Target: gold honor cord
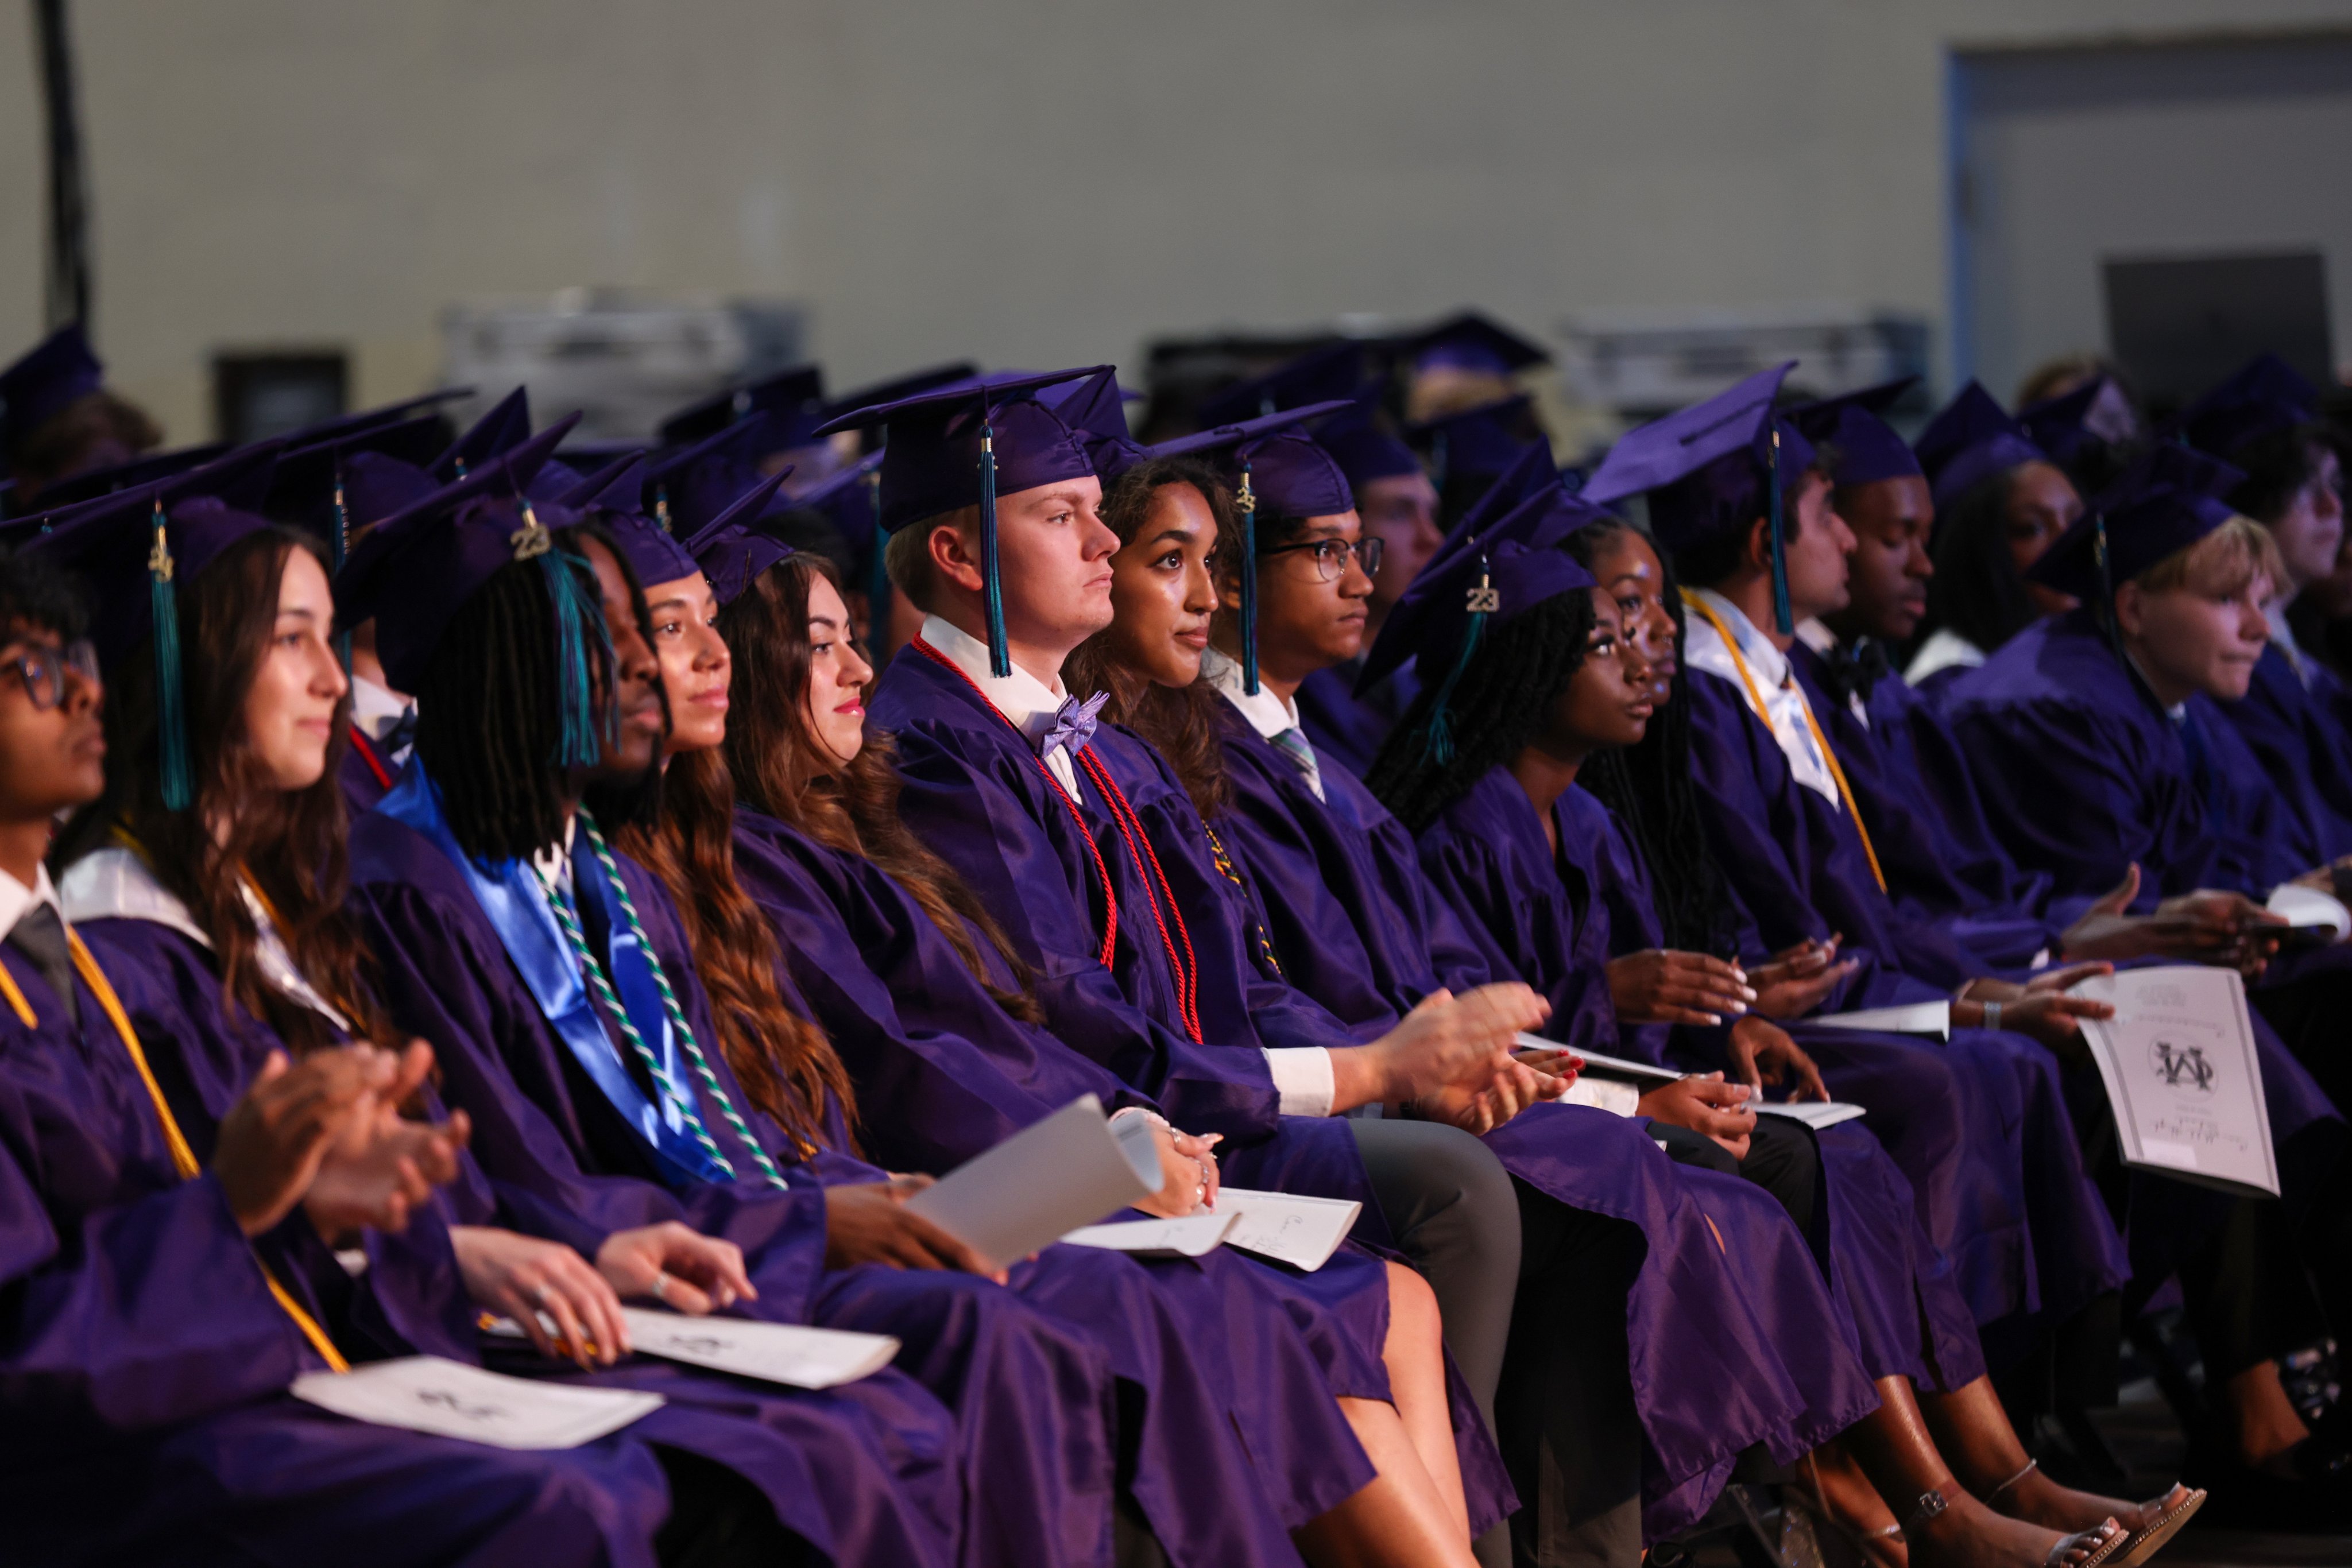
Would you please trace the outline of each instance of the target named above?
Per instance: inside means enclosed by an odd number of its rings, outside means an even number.
[[[67,935],[74,966],[106,1014],[124,1045],[152,1100],[175,1167],[183,1179],[194,1179],[202,1169],[172,1113],[123,1008],[99,965],[78,936],[68,928]],[[348,1373],[351,1365],[320,1325],[270,1272],[256,1254],[256,1262],[271,1293],[314,1349],[335,1373]],[[12,976],[0,966],[0,992],[26,1028],[37,1027],[37,1018]]]
[[[1880,862],[1845,774],[1800,687],[1792,691],[1859,837],[1879,890],[1885,894],[1888,888]],[[1728,628],[1716,612],[1687,588],[1681,592],[1685,607],[1703,617],[1717,632],[1738,671],[1756,716],[1769,730],[1770,721],[1759,687]]]

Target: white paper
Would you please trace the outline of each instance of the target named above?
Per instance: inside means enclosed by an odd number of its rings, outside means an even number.
[[[1227,1244],[1293,1265],[1309,1273],[1320,1269],[1348,1235],[1360,1214],[1360,1203],[1290,1194],[1273,1193],[1222,1186],[1216,1197],[1216,1212],[1233,1214],[1235,1221],[1224,1238]]]
[[[658,1394],[575,1386],[509,1376],[439,1357],[415,1356],[366,1364],[348,1373],[310,1373],[297,1378],[289,1390],[295,1396],[355,1420],[474,1441],[509,1449],[557,1449],[575,1448],[629,1426],[666,1403]]]
[[[1784,1103],[1758,1100],[1750,1103],[1753,1109],[1761,1113],[1774,1114],[1801,1122],[1817,1131],[1864,1116],[1866,1113],[1864,1106],[1849,1103],[1827,1102],[1806,1102]]]
[[[2323,928],[2332,933],[2334,940],[2342,941],[2352,930],[2352,912],[2339,900],[2326,892],[2291,883],[2273,888],[2266,905],[2268,911],[2284,917],[2291,925]]]
[[[1580,1074],[1561,1099],[1560,1103],[1585,1105],[1607,1111],[1620,1116],[1630,1117],[1637,1113],[1642,1089],[1635,1084],[1622,1080]]]
[[[1677,1081],[1686,1075],[1680,1071],[1563,1045],[1521,1031],[1516,1038],[1516,1049],[1520,1051],[1569,1051],[1584,1061],[1586,1071],[1599,1075],[1627,1078],[1654,1082]]]
[[[1127,1118],[1116,1130],[1107,1123],[1098,1100],[1090,1093],[1016,1134],[908,1199],[906,1207],[954,1234],[998,1267],[1008,1267],[1081,1226],[1089,1225],[1158,1190],[1160,1184],[1157,1155],[1146,1118]],[[1133,1153],[1139,1143],[1148,1166]]]
[[[1950,1031],[1950,1003],[1941,1000],[1895,1007],[1864,1009],[1809,1019],[1805,1022],[1833,1028],[1886,1033],[1921,1034],[1948,1040]]]
[[[1223,1243],[1237,1217],[1231,1212],[1202,1212],[1184,1217],[1082,1227],[1061,1237],[1062,1242],[1125,1252],[1142,1257],[1202,1257]]]
[[[2260,1072],[2242,980],[2232,969],[2182,966],[2136,969],[2084,980],[2073,993],[2113,1003],[2117,1016],[2106,1021],[2081,1019],[2081,1029],[2105,1085],[2126,1164],[2236,1192],[2277,1197],[2279,1186]]]
[[[800,1388],[823,1389],[865,1378],[889,1364],[901,1346],[893,1336],[719,1316],[691,1317],[667,1312],[624,1307],[632,1344],[638,1353]]]

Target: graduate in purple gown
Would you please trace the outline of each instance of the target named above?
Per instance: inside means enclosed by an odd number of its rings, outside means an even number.
[[[1604,1049],[1663,1061],[1670,1044],[1717,1082],[1690,1079],[1643,1095],[1636,1111],[1707,1135],[1738,1156],[1741,1175],[1773,1186],[1769,1157],[1793,1136],[1810,1154],[1811,1135],[1789,1121],[1671,1096],[1685,1087],[1761,1093],[1766,1077],[1826,1099],[1811,1062],[1776,1026],[1746,1012],[1747,988],[1694,991],[1691,976],[1737,977],[1720,959],[1666,948],[1642,862],[1610,810],[1574,783],[1591,758],[1640,742],[1656,700],[1651,668],[1623,621],[1647,615],[1641,595],[1587,586],[1526,606],[1531,573],[1510,541],[1566,534],[1565,553],[1617,580],[1630,528],[1563,495],[1535,501],[1493,526],[1481,540],[1505,607],[1517,595],[1523,615],[1487,612],[1498,629],[1463,664],[1444,731],[1425,707],[1384,753],[1374,780],[1424,818],[1420,856],[1435,885],[1520,972],[1538,977],[1558,1010]],[[1859,1124],[1820,1134],[1830,1263],[1860,1329],[1862,1354],[1886,1403],[1823,1459],[1832,1507],[1865,1532],[1899,1523],[1852,1473],[1858,1457],[1887,1500],[1900,1505],[1925,1475],[1948,1485],[1942,1457],[1917,1438],[1921,1406],[1967,1486],[2002,1513],[2059,1530],[2093,1528],[2116,1516],[2138,1533],[2129,1550],[2153,1551],[2200,1501],[2182,1490],[2136,1509],[2053,1486],[2029,1462],[1986,1375],[1974,1329],[1945,1261],[1917,1226],[1909,1187]],[[1463,639],[1476,617],[1450,617],[1422,632],[1434,649]],[[1969,1550],[1955,1538],[1924,1542],[1914,1531],[1913,1549]],[[1488,580],[1484,562],[1460,575],[1465,586]]]
[[[544,1210],[550,1224],[604,1230],[670,1218],[740,1246],[756,1294],[737,1308],[762,1316],[892,1333],[904,1344],[897,1364],[945,1400],[957,1415],[965,1561],[1101,1561],[1113,1540],[1115,1390],[1101,1352],[1007,1291],[972,1275],[970,1249],[904,1209],[905,1183],[864,1179],[828,1185],[824,1153],[750,1100],[717,1040],[667,891],[611,847],[576,796],[583,779],[608,762],[626,779],[648,776],[663,721],[657,671],[629,612],[626,569],[602,540],[574,541],[575,515],[528,502],[509,465],[494,464],[370,535],[338,585],[355,614],[375,614],[388,674],[420,696],[418,754],[397,789],[353,830],[353,901],[376,957],[389,1012],[436,1045],[447,1096],[473,1115],[476,1155],[509,1206]],[[608,630],[601,588],[621,595],[622,620]]]
[[[1846,536],[1804,436],[1769,412],[1784,366],[1625,437],[1596,473],[1586,494],[1601,501],[1647,492],[1653,526],[1675,554],[1691,618],[1685,664],[1692,764],[1707,844],[1764,950],[1838,936],[1858,967],[1829,999],[1851,1006],[1953,999],[1949,1044],[1869,1036],[1803,1038],[1838,1096],[1869,1105],[1879,1136],[1919,1192],[1931,1237],[1952,1258],[1997,1367],[2020,1360],[2048,1324],[2066,1322],[2122,1283],[2126,1266],[2116,1229],[2087,1179],[2050,1050],[2068,1043],[2074,1016],[2102,1006],[2063,992],[2078,974],[2051,970],[2023,984],[1994,978],[1937,924],[1908,915],[1887,897],[1870,839],[1846,801],[1847,785],[1820,742],[1803,691],[1787,673],[1787,635],[1768,628],[1842,602]],[[1953,1163],[1940,1125],[1926,1144],[1914,1130],[1922,1113],[1941,1123],[1957,1114],[1967,1157]],[[1999,1019],[2012,1033],[1975,1027]]]
[[[1098,1331],[1120,1375],[1140,1385],[1150,1401],[1134,1483],[1174,1562],[1242,1562],[1262,1552],[1240,1501],[1259,1490],[1261,1471],[1280,1519],[1314,1554],[1433,1560],[1465,1554],[1470,1531],[1432,1298],[1411,1270],[1349,1258],[1318,1271],[1318,1283],[1359,1282],[1345,1322],[1291,1292],[1312,1340],[1357,1334],[1358,1348],[1327,1364],[1348,1416],[1311,1393],[1318,1365],[1272,1294],[1276,1278],[1230,1251],[1167,1264],[1061,1248],[1055,1256],[1085,1281],[1060,1296],[1075,1322]],[[861,1124],[890,1126],[919,1108],[855,1092],[845,1060],[779,986],[779,952],[757,906],[736,887],[733,788],[719,749],[728,733],[733,661],[715,628],[719,593],[697,559],[643,517],[605,516],[646,592],[671,714],[661,823],[625,829],[621,845],[657,870],[680,901],[698,969],[717,1001],[722,1050],[766,1100],[863,1104]],[[819,684],[831,722],[813,744],[857,749],[864,715],[857,690],[871,674],[846,643],[846,608],[820,570],[795,560],[778,569],[804,586],[796,637],[806,678],[787,709],[763,715],[776,739],[800,727]],[[1167,1187],[1143,1207],[1173,1218],[1214,1199],[1210,1145],[1156,1126]],[[756,540],[727,515],[698,539],[717,579],[734,588],[784,553],[772,540]],[[1465,1441],[1489,1476],[1496,1469],[1476,1416],[1465,1403]],[[1508,1509],[1507,1489],[1489,1484],[1480,1500],[1480,1528]],[[754,484],[734,510],[756,517],[775,486]],[[1377,1463],[1381,1478],[1367,1488],[1349,1426]],[[751,641],[773,650],[786,633],[772,615]],[[854,1056],[867,1051],[870,1024],[842,1037]],[[917,1168],[953,1164],[955,1155],[923,1147]],[[1389,1376],[1362,1364],[1385,1339]],[[902,1146],[926,1143],[919,1124],[901,1130]],[[1172,1310],[1176,1316],[1151,1331],[1127,1331]],[[830,658],[807,646],[821,622]],[[804,585],[820,582],[814,622]],[[1218,1323],[1214,1333],[1185,1333],[1186,1324]],[[1246,1448],[1227,1441],[1234,1430],[1251,1433]],[[1214,1494],[1220,1508],[1184,1505]]]
[[[1245,685],[1239,664],[1217,661],[1217,684],[1200,681],[1200,630],[1218,601],[1205,561],[1215,538],[1234,533],[1227,493],[1210,472],[1180,455],[1115,465],[1104,519],[1127,544],[1114,559],[1113,624],[1072,656],[1073,677],[1099,682],[1183,779],[1184,796],[1168,801],[1161,833],[1173,834],[1189,801],[1213,815],[1221,857],[1255,893],[1262,869],[1244,843],[1250,809],[1248,765],[1225,766],[1227,700]],[[1253,587],[1253,598],[1305,593],[1321,606],[1325,637],[1356,644],[1368,576],[1347,566],[1349,496],[1318,444],[1278,434],[1245,444],[1268,564]],[[1781,1354],[1789,1377],[1814,1399],[1785,1430],[1833,1431],[1849,1389],[1857,1416],[1871,1402],[1850,1374],[1839,1311],[1824,1300],[1808,1251],[1783,1215],[1760,1194],[1708,1187],[1689,1192],[1735,1248],[1750,1290],[1745,1307],[1773,1322],[1832,1322],[1832,1333],[1804,1340],[1768,1328],[1770,1343],[1827,1345],[1826,1358]],[[1532,1236],[1570,1204],[1627,1214],[1633,1182],[1666,1197],[1691,1186],[1650,1156],[1646,1143],[1616,1143],[1607,1113],[1540,1106],[1489,1132],[1488,1140],[1519,1177]],[[1313,869],[1275,864],[1267,901],[1249,900],[1251,934],[1274,972],[1305,988],[1335,971],[1362,971],[1339,998],[1329,1030],[1346,1020],[1360,1035],[1383,1030],[1442,988],[1427,981],[1391,1011],[1362,988],[1390,967],[1361,953],[1344,916],[1319,919],[1312,905],[1334,903]],[[1635,1279],[1628,1318],[1634,1356],[1644,1359],[1678,1343],[1657,1325],[1659,1270]],[[1265,692],[1288,742],[1273,765],[1297,777],[1297,715]],[[1524,1287],[1517,1319],[1532,1351],[1548,1302]],[[1654,1416],[1667,1418],[1676,1399],[1664,1378],[1642,1377]],[[1377,875],[1344,883],[1350,906],[1376,904],[1382,897]],[[1584,1161],[1608,1148],[1642,1149],[1606,1174]],[[1541,1386],[1541,1355],[1505,1380],[1514,1389]],[[1505,1399],[1506,1437],[1527,1423],[1529,1401]],[[1670,1315],[1708,1310],[1687,1287]],[[1230,444],[1247,430],[1160,447]],[[1381,809],[1351,780],[1345,786],[1374,814]],[[1402,869],[1416,879],[1410,840],[1403,841]],[[1283,576],[1284,556],[1316,551]],[[1300,506],[1322,515],[1307,525],[1290,516]],[[1459,977],[1467,987],[1487,982],[1484,969]],[[1664,1231],[1653,1240],[1661,1252],[1674,1239]],[[1285,946],[1305,922],[1310,936]]]
[[[2333,573],[2345,534],[2341,458],[2318,417],[2316,390],[2273,355],[2265,353],[2181,413],[2179,433],[2200,450],[2231,465],[2244,476],[2224,499],[2268,530],[2276,548],[2277,575],[2263,608],[2271,633],[2244,696],[2219,706],[2254,756],[2269,786],[2279,793],[2299,853],[2314,865],[2352,854],[2352,730],[2347,730],[2344,685],[2334,673],[2296,644],[2288,612],[2305,587]]]
[[[12,635],[9,692],[0,694],[0,775],[5,775],[8,914],[0,1061],[6,1064],[7,1291],[15,1304],[0,1382],[13,1430],[37,1440],[5,1466],[12,1547],[45,1562],[307,1554],[331,1542],[353,1563],[621,1563],[789,1561],[773,1513],[722,1466],[755,1435],[724,1416],[703,1421],[667,1409],[615,1436],[569,1452],[515,1452],[365,1425],[296,1401],[283,1391],[299,1374],[416,1351],[474,1360],[469,1311],[449,1292],[457,1271],[430,1186],[456,1173],[465,1119],[433,1126],[402,1119],[395,1108],[430,1068],[430,1051],[323,1044],[289,1066],[284,1052],[251,1052],[226,1082],[194,1035],[231,1026],[218,989],[148,1004],[141,966],[93,929],[102,957],[63,921],[42,856],[56,812],[99,800],[105,749],[93,651],[72,644],[80,610],[44,570],[0,563],[0,609]],[[220,509],[197,501],[175,515],[171,537],[196,562]],[[311,573],[320,625],[306,652],[323,654],[325,577]],[[314,783],[331,728],[305,725]],[[355,1277],[329,1250],[330,1240],[367,1259]],[[123,765],[156,777],[152,745]],[[673,1504],[692,1515],[658,1529]]]

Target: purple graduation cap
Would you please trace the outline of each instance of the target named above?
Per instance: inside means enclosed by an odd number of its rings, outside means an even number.
[[[1001,678],[1012,670],[1004,633],[997,547],[996,499],[999,493],[1017,493],[1059,481],[1096,476],[1083,437],[1034,395],[1037,389],[1094,375],[1109,368],[1098,365],[1035,376],[1007,383],[939,390],[844,413],[818,429],[820,436],[848,429],[883,429],[887,438],[880,473],[880,525],[887,533],[973,505],[979,508],[987,630],[992,674]]]
[[[765,571],[793,553],[793,547],[771,530],[771,526],[785,514],[770,509],[784,476],[781,473],[762,479],[684,547],[710,584],[716,601],[723,606],[740,595]],[[825,481],[830,486],[842,476],[837,475]]]
[[[1444,560],[1433,562],[1412,585],[1417,591],[1393,607],[1379,638],[1393,664],[1415,656],[1424,673],[1444,660],[1445,672],[1432,698],[1423,733],[1425,753],[1441,766],[1454,757],[1449,701],[1487,632],[1560,594],[1594,586],[1590,572],[1559,547],[1570,534],[1609,514],[1573,493],[1555,476],[1539,492],[1499,517]]]
[[[567,507],[531,501],[526,488],[570,428],[562,423],[380,521],[355,547],[334,584],[338,619],[348,626],[376,620],[379,654],[394,689],[415,690],[448,621],[491,577],[510,562],[555,555],[551,533],[574,526],[582,516]],[[572,575],[555,560],[544,562],[568,682],[574,653],[584,658],[584,636],[602,634],[602,608],[592,601],[583,612],[567,583]],[[565,715],[567,765],[584,766],[595,760],[594,727],[584,691],[576,695],[581,707]],[[575,724],[589,725],[586,755],[580,758]]]
[[[1077,382],[1043,390],[1038,396],[1082,439],[1097,475],[1107,484],[1152,454],[1132,438],[1125,411],[1126,398],[1112,370],[1107,367]]]
[[[83,508],[72,520],[32,538],[25,546],[89,582],[93,636],[103,667],[110,669],[148,640],[154,663],[162,795],[167,810],[185,810],[193,800],[193,771],[186,724],[177,597],[181,584],[194,578],[236,541],[274,526],[258,509],[279,447],[267,442],[180,477],[104,498]]]
[[[2019,424],[2031,441],[2058,465],[2074,472],[2079,457],[2097,444],[2109,447],[2127,446],[2140,435],[2140,422],[2119,382],[2103,373],[2072,391],[2022,408],[2016,416]]]
[[[1832,481],[1841,486],[1864,485],[1889,479],[1922,476],[1923,472],[1913,450],[1883,418],[1885,413],[1920,380],[1914,375],[1789,409],[1787,417],[1815,446],[1829,445],[1834,449],[1836,464]]]
[[[494,405],[429,465],[429,473],[443,485],[463,479],[473,469],[529,440],[532,427],[526,387],[520,386]]]
[[[1181,456],[1232,447],[1238,483],[1234,500],[1239,524],[1240,601],[1236,611],[1242,625],[1244,688],[1252,696],[1259,691],[1257,652],[1257,571],[1256,516],[1262,508],[1276,516],[1302,518],[1338,516],[1354,509],[1352,491],[1334,459],[1317,443],[1294,427],[1347,406],[1343,402],[1307,404],[1178,438],[1144,449],[1144,456]]]
[[[828,424],[860,410],[902,402],[922,393],[971,380],[979,375],[978,366],[971,361],[958,361],[931,367],[865,387],[830,400],[822,412]],[[869,452],[881,437],[878,429],[869,429],[865,434]]]
[[[1527,368],[1551,362],[1552,355],[1544,347],[1474,310],[1465,310],[1427,329],[1412,339],[1409,344],[1416,373],[1445,368],[1507,378]]]
[[[1531,443],[1519,434],[1529,420],[1533,398],[1524,393],[1423,420],[1407,426],[1406,438],[1428,450],[1432,481],[1443,487],[1450,478],[1487,479],[1505,471]]]
[[[740,385],[700,401],[667,417],[657,428],[662,444],[674,446],[697,443],[756,413],[770,415],[772,452],[813,442],[814,427],[826,417],[822,372],[816,365],[801,366]]]
[[[2127,581],[2221,527],[2235,512],[2224,498],[2245,478],[2242,472],[2219,459],[2177,444],[2165,442],[2146,451],[2114,486],[2093,499],[2083,515],[2027,571],[2031,579],[2110,612],[2114,586]]]
[[[1367,348],[1378,346],[1356,340],[1341,340],[1299,355],[1267,372],[1223,389],[1202,402],[1196,413],[1204,424],[1223,425],[1311,402],[1350,399],[1363,394],[1368,380],[1363,368]]]
[[[1316,427],[1313,436],[1339,465],[1360,498],[1364,486],[1380,479],[1423,473],[1421,462],[1412,448],[1384,427],[1380,410],[1386,383],[1375,382],[1346,407]]]
[[[774,419],[768,413],[757,411],[687,448],[656,455],[645,469],[643,505],[651,517],[664,531],[683,538],[698,532],[741,495],[759,476],[760,458],[780,448],[774,438]]]
[[[2029,462],[2048,461],[2048,455],[2031,440],[2024,430],[1978,382],[1971,380],[1930,422],[1915,444],[1915,451],[1939,513],[1980,481]]]
[[[104,368],[91,350],[79,324],[70,323],[54,331],[0,372],[0,455],[13,456],[23,442],[47,422],[72,403],[101,389]]]
[[[2231,458],[2263,437],[2305,423],[2317,416],[2318,389],[2273,352],[2264,351],[2179,413],[2173,427],[2190,445],[2221,458]]]
[[[815,512],[835,527],[848,552],[848,576],[865,582],[870,617],[879,617],[890,602],[891,589],[883,555],[888,534],[880,526],[880,470],[883,454],[878,450],[867,454],[856,464],[829,475],[792,499],[792,508]]]
[[[1614,445],[1580,492],[1587,501],[1602,506],[1646,491],[1652,532],[1668,549],[1685,549],[1731,530],[1746,528],[1761,514],[1768,520],[1776,626],[1783,636],[1793,632],[1785,564],[1785,490],[1813,461],[1811,443],[1774,407],[1779,390],[1796,361],[1748,377],[1716,396],[1629,433]]]
[[[643,497],[646,458],[640,455],[617,458],[586,478],[577,479],[552,497],[559,508],[583,517],[601,516],[641,588],[698,575],[698,568],[678,540],[644,514]],[[535,502],[544,495],[543,479],[555,465],[551,461],[526,488]]]
[[[142,455],[123,464],[99,468],[54,482],[41,489],[35,504],[43,511],[51,511],[126,490],[189,471],[222,457],[234,449],[228,443],[215,442]]]

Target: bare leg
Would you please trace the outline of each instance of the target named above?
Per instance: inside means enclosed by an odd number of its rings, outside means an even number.
[[[2284,1389],[2275,1362],[2265,1360],[2228,1378],[2222,1386],[2222,1403],[2232,1423],[2241,1459],[2251,1468],[2285,1469],[2276,1463],[2311,1433]]]
[[[1939,1454],[1906,1378],[1893,1376],[1878,1380],[1882,1408],[1844,1433],[1840,1439],[1904,1528],[1909,1562],[1923,1568],[2042,1568],[2062,1539],[2053,1530],[1998,1515],[1961,1488]],[[2061,1564],[2082,1564],[2119,1529],[2079,1538],[2059,1557]],[[1943,1499],[1940,1512],[1923,1509],[1921,1500],[1932,1493]]]
[[[1468,1529],[1467,1506],[1445,1385],[1441,1321],[1434,1293],[1417,1272],[1393,1261],[1386,1265],[1390,1287],[1390,1321],[1383,1354],[1396,1411],[1426,1473],[1457,1526],[1466,1536]]]
[[[1938,1447],[1958,1479],[1975,1495],[2001,1513],[2066,1531],[2090,1530],[2110,1516],[2136,1532],[2178,1506],[2186,1489],[2179,1487],[2147,1503],[2136,1505],[2064,1488],[2033,1467],[1988,1378],[1980,1378],[1949,1394],[1924,1394],[1918,1400]],[[2263,1363],[2273,1388],[2278,1388],[2274,1364]]]
[[[1476,1568],[1464,1522],[1450,1511],[1422,1463],[1396,1410],[1383,1402],[1341,1397],[1339,1405],[1379,1473],[1374,1480],[1339,1505],[1293,1533],[1303,1556],[1317,1568]]]

